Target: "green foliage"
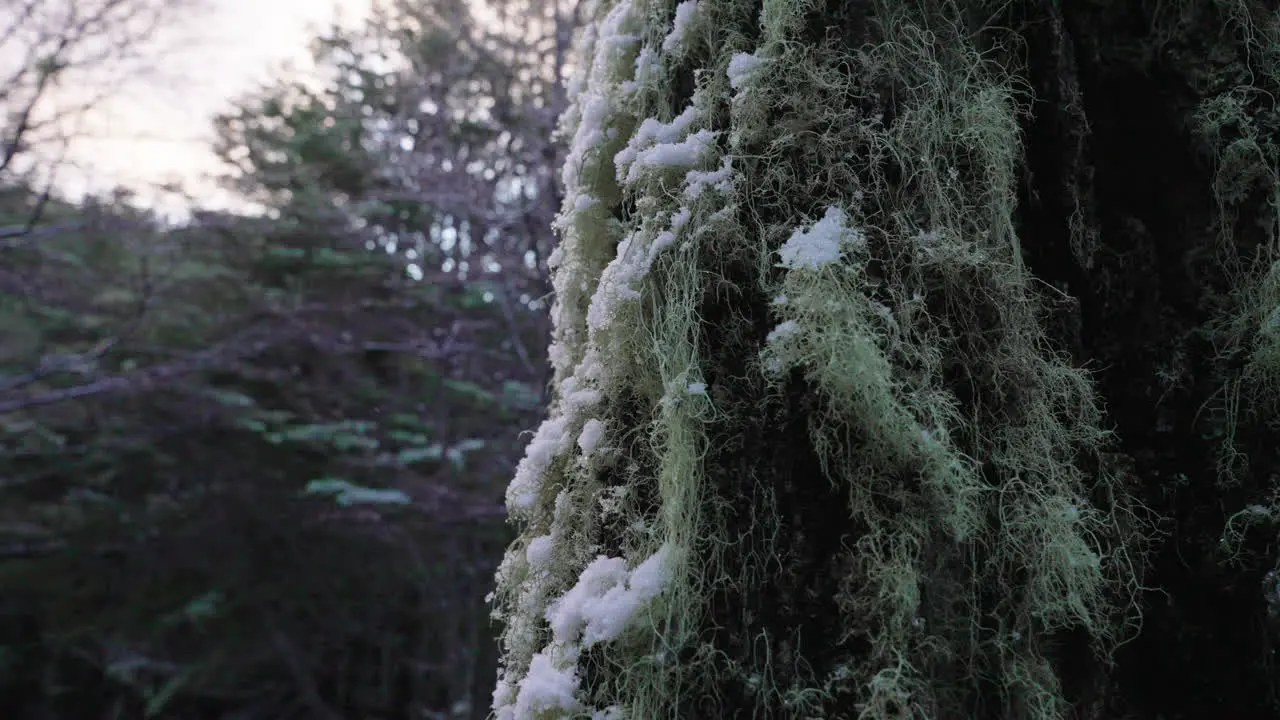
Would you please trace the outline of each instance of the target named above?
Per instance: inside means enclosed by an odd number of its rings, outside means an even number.
[[[264,209],[263,217],[204,212],[179,225],[162,224],[120,194],[79,203],[48,202],[37,224],[47,235],[3,247],[0,295],[0,596],[20,588],[24,601],[0,613],[0,622],[37,624],[36,639],[11,638],[0,629],[0,651],[24,659],[0,673],[0,687],[39,696],[17,712],[69,713],[97,685],[127,717],[189,717],[214,707],[274,717],[443,713],[482,716],[492,667],[487,611],[480,603],[506,536],[499,501],[519,432],[540,408],[536,367],[513,348],[536,351],[537,315],[492,299],[530,279],[491,274],[474,284],[435,270],[444,254],[431,231],[463,221],[388,180],[388,143],[399,143],[403,127],[386,129],[370,117],[397,117],[412,77],[403,67],[379,68],[369,47],[399,37],[409,66],[448,56],[460,28],[400,19],[398,25],[332,33],[317,44],[319,65],[334,72],[334,83],[319,90],[285,82],[266,87],[219,120],[217,149],[233,167],[232,187]],[[0,186],[0,224],[22,225],[40,200],[25,187]],[[448,142],[490,143],[496,132],[482,122],[463,121]],[[16,669],[24,663],[40,671],[27,679]],[[407,273],[409,248],[420,278]],[[504,74],[493,57],[484,70]]]

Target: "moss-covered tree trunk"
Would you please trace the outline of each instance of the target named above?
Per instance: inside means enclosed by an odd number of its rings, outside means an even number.
[[[1276,404],[1280,397],[1279,151],[1280,15],[1263,1],[843,0],[617,0],[603,4],[580,47],[583,72],[564,126],[571,145],[556,271],[555,401],[509,488],[508,505],[523,531],[498,572],[497,614],[504,622],[503,665],[493,703],[498,718],[1120,718],[1275,717],[1270,618],[1280,604],[1274,575]]]

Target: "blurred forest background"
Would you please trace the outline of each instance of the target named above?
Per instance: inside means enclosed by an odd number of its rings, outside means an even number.
[[[255,211],[191,210],[179,222],[145,209],[124,189],[69,200],[54,181],[60,151],[74,135],[76,107],[51,102],[56,87],[77,73],[135,62],[146,35],[183,16],[182,0],[3,0],[0,55],[20,60],[0,88],[0,621],[0,714],[13,720],[482,718],[488,712],[496,652],[485,597],[507,536],[501,497],[523,443],[519,434],[537,423],[546,383],[547,271],[560,151],[551,135],[561,109],[570,35],[580,19],[576,1],[534,0],[489,3],[480,19],[468,0],[383,0],[359,26],[335,27],[316,38],[312,50],[322,83],[282,77],[240,98],[214,121],[223,183]]]

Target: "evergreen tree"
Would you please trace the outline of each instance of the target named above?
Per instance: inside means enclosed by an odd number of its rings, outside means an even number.
[[[520,453],[517,435],[539,408],[544,311],[530,307],[544,278],[523,256],[551,231],[523,232],[524,219],[556,208],[548,195],[503,196],[502,185],[538,185],[552,170],[528,162],[539,144],[509,130],[542,93],[478,44],[485,36],[458,3],[395,2],[358,29],[335,29],[315,44],[318,84],[282,78],[245,97],[217,122],[219,152],[235,171],[228,184],[268,217],[203,212],[176,227],[133,208],[125,193],[72,204],[0,177],[0,323],[0,656],[0,707],[13,718],[150,717],[484,717],[497,651],[482,597],[509,534],[502,523],[501,486]],[[497,115],[487,112],[499,87],[505,96]],[[441,72],[425,84],[420,69],[434,66]]]
[[[496,614],[506,624],[494,712],[506,718],[954,718],[1275,717],[1277,681],[1269,650],[1280,596],[1276,589],[1276,307],[1280,299],[1278,125],[1280,15],[1248,0],[1159,3],[1013,1],[609,0],[598,7],[579,47],[580,72],[563,126],[569,149],[554,280],[554,401],[508,488],[507,507],[523,530],[499,569]]]

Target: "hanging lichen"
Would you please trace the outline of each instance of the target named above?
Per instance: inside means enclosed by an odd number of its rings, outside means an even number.
[[[808,1],[624,0],[605,8],[580,47],[585,79],[564,122],[571,145],[555,281],[556,400],[512,483],[507,503],[525,528],[499,572],[498,615],[504,622],[504,664],[494,702],[499,718],[614,717],[970,717],[994,701],[1004,717],[1047,719],[1067,716],[1053,645],[1062,633],[1082,632],[1089,652],[1103,658],[1132,629],[1143,528],[1118,477],[1102,459],[1110,441],[1090,378],[1052,346],[1045,334],[1044,293],[1023,264],[1015,216],[1021,150],[1019,120],[1029,100],[1013,54],[993,51],[1013,33],[973,23],[984,2],[844,2],[836,12]],[[817,536],[832,549],[815,558]]]

